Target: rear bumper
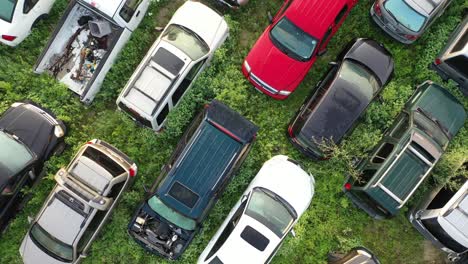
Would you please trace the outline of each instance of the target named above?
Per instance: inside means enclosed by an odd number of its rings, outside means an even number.
[[[396,33],[388,28],[380,18],[375,13],[372,5],[370,12],[370,16],[375,23],[376,24],[388,35],[394,39],[404,44],[411,44],[415,41],[409,40]]]
[[[389,217],[381,214],[370,206],[365,202],[357,196],[352,193],[352,191],[350,191],[346,190],[343,186],[343,191],[346,196],[350,199],[355,206],[361,209],[367,213],[370,216],[377,220],[381,220],[388,219]],[[345,181],[349,183],[349,178]]]
[[[327,160],[328,158],[324,156],[322,156],[314,152],[310,151],[305,148],[293,137],[288,133],[287,132],[287,137],[288,139],[295,148],[299,150],[302,154],[316,161],[320,161]]]

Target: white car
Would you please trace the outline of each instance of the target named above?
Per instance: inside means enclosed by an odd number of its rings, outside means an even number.
[[[213,57],[214,53],[225,41],[229,33],[229,28],[223,17],[202,3],[191,1],[187,1],[177,10],[160,36],[155,42],[137,68],[117,99],[118,108],[126,113],[134,120],[140,124],[158,131],[162,128],[168,114],[177,104],[199,75],[209,64]]]
[[[52,7],[55,1],[56,0],[0,0],[0,42],[1,42],[9,46],[16,46],[22,42],[30,33],[31,29],[42,19],[46,18]]]
[[[279,155],[272,158],[265,163],[219,229],[209,243],[199,258],[198,263],[214,264],[243,263],[253,264],[270,262],[288,233],[290,232],[300,217],[308,208],[314,193],[314,178],[303,170],[296,162],[283,155]]]

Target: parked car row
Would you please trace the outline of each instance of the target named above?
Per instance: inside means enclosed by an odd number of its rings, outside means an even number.
[[[249,153],[259,128],[251,122],[219,101],[213,100],[190,124],[170,158],[136,210],[128,225],[128,234],[148,252],[173,260],[180,257],[200,230],[205,219]],[[420,85],[370,154],[356,165],[359,176],[348,175],[343,188],[345,195],[358,207],[374,218],[383,219],[396,215],[431,172],[456,134],[464,124],[467,115],[462,104],[442,86],[427,80]],[[36,217],[30,221],[31,227],[19,248],[24,263],[78,263],[86,258],[91,244],[111,215],[122,195],[136,179],[137,165],[122,152],[104,141],[94,139],[84,145],[66,168],[60,169],[55,176],[56,185]],[[137,68],[117,99],[118,108],[139,124],[160,132],[170,111],[174,109],[203,70],[210,65],[215,52],[228,38],[229,28],[223,16],[200,2],[186,1],[176,12]],[[304,212],[308,209],[314,194],[315,179],[295,161],[282,154],[267,160],[198,259],[198,263],[269,263]],[[356,38],[345,47],[287,127],[287,135],[293,145],[308,157],[323,161],[333,155],[325,147],[330,144],[338,144],[351,133],[370,104],[377,99],[394,73],[394,63],[391,53],[380,43],[372,39]],[[66,85],[87,105],[92,102],[118,54],[143,18],[148,8],[149,0],[72,0],[33,69],[38,73],[47,72]],[[275,99],[285,100],[302,81],[318,57],[325,53],[328,44],[358,0],[325,1],[321,0],[286,0],[255,44],[243,63],[241,72],[257,90]],[[14,103],[0,118],[0,147],[7,150],[0,153],[0,228],[4,229],[29,198],[22,190],[26,185],[35,186],[42,176],[44,162],[64,147],[65,125],[48,110],[30,102]],[[430,194],[441,199],[423,203],[410,214],[410,220],[420,232],[448,254],[451,260],[458,261],[468,256],[467,183],[454,194]],[[391,36],[406,45],[415,42],[452,1],[377,0],[371,9],[371,18]],[[466,89],[467,63],[466,17],[432,66],[445,79],[454,79],[462,89]],[[24,15],[24,24],[33,18],[24,8],[38,8],[34,15],[48,13],[54,1],[24,1],[23,13],[16,7],[21,0],[8,0],[0,8],[0,20],[12,25]],[[368,249],[356,248],[347,255],[330,254],[330,263],[380,263]],[[13,46],[19,44],[28,34],[19,34],[15,37],[0,24],[3,42]],[[248,1],[219,0],[235,10]]]

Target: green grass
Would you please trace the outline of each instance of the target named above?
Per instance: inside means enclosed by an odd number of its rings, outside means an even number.
[[[154,27],[164,25],[182,1],[168,0],[154,1],[148,14],[109,73],[100,92],[91,106],[87,108],[65,87],[47,75],[36,76],[31,70],[66,5],[66,0],[58,0],[50,19],[41,24],[26,41],[16,48],[0,46],[0,112],[6,110],[10,104],[18,100],[31,99],[52,110],[67,123],[69,130],[66,141],[70,147],[59,157],[54,157],[46,164],[47,175],[35,190],[33,198],[12,223],[6,233],[0,240],[0,263],[21,263],[18,248],[28,228],[27,217],[37,213],[54,184],[53,175],[61,167],[66,166],[79,147],[89,139],[98,138],[108,141],[126,153],[138,163],[139,169],[137,181],[116,209],[110,223],[106,225],[100,237],[94,244],[86,263],[166,263],[163,259],[146,253],[126,233],[126,226],[135,208],[143,196],[143,184],[150,185],[155,179],[191,118],[211,99],[217,98],[238,111],[260,127],[258,138],[248,158],[204,224],[204,228],[182,257],[180,263],[194,263],[212,236],[264,161],[277,154],[285,154],[301,162],[316,179],[316,192],[309,210],[303,215],[295,229],[297,237],[287,239],[272,263],[325,263],[328,251],[345,250],[362,244],[375,252],[383,263],[425,263],[422,237],[407,222],[405,209],[392,220],[376,221],[354,207],[341,191],[345,173],[349,168],[344,157],[364,155],[375,144],[419,83],[429,78],[440,83],[441,78],[426,68],[444,44],[452,30],[460,21],[463,8],[468,6],[467,0],[456,0],[441,18],[413,46],[405,46],[388,38],[369,20],[368,13],[371,3],[362,0],[351,13],[340,30],[330,43],[328,53],[319,59],[302,84],[286,101],[275,101],[255,91],[242,76],[240,69],[244,57],[268,23],[267,11],[275,12],[281,5],[281,0],[253,0],[244,8],[236,12],[228,12],[227,18],[231,27],[231,36],[216,57],[210,68],[204,72],[178,108],[170,114],[168,124],[164,133],[156,135],[152,131],[138,127],[127,117],[116,111],[115,100],[128,79],[157,36]],[[325,162],[312,162],[304,157],[290,145],[285,136],[286,126],[304,100],[327,69],[327,65],[348,42],[355,37],[369,37],[384,43],[395,57],[395,77],[383,92],[383,102],[374,102],[352,135],[344,141],[337,156]],[[414,197],[431,187],[430,182],[443,183],[453,174],[460,162],[468,156],[468,132],[466,124],[450,145],[448,151],[436,168],[432,177]],[[460,99],[467,109],[468,102],[452,83],[444,85]]]

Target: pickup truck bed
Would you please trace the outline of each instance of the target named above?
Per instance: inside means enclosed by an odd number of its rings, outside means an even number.
[[[34,70],[38,73],[47,72],[66,85],[77,94],[82,95],[92,83],[96,74],[100,72],[101,64],[105,63],[109,52],[114,46],[123,30],[124,29],[115,24],[103,14],[99,14],[80,2],[75,2],[75,4],[69,6],[52,36],[47,46],[39,58]],[[91,33],[88,23],[89,20],[101,22],[110,26],[112,32],[102,37],[94,37]]]

